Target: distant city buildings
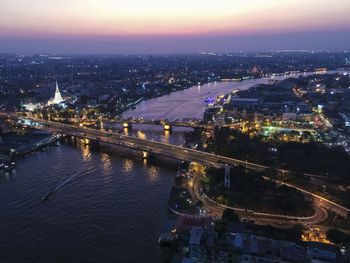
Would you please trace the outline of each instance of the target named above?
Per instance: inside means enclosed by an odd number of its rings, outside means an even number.
[[[48,100],[51,105],[57,105],[65,100],[61,92],[73,99],[76,107],[85,107],[89,105],[100,108],[103,113],[112,111],[119,113],[125,110],[127,106],[141,98],[149,98],[163,95],[173,91],[185,89],[192,86],[209,82],[229,80],[239,81],[252,78],[277,76],[299,72],[312,71],[323,72],[323,68],[334,69],[349,66],[347,53],[340,52],[319,52],[315,53],[307,52],[282,52],[248,53],[244,54],[208,53],[183,55],[135,56],[108,56],[104,57],[92,56],[43,56],[39,55],[29,56],[22,56],[10,54],[0,54],[1,65],[0,70],[0,107],[10,109],[20,109],[22,104],[39,103],[47,104]],[[52,96],[50,87],[53,79],[57,79],[66,90],[59,90],[61,95],[55,94],[54,98],[49,98]],[[108,93],[108,99],[102,98]]]

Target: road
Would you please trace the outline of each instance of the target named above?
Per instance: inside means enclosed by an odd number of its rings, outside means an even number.
[[[195,200],[202,200],[205,208],[209,214],[213,215],[218,218],[221,218],[222,212],[227,208],[234,210],[240,217],[249,220],[253,220],[258,224],[282,226],[287,226],[304,223],[305,224],[316,224],[321,222],[325,220],[328,215],[326,209],[322,205],[317,199],[312,198],[314,204],[314,208],[315,212],[312,216],[305,217],[301,217],[281,215],[262,213],[240,208],[234,208],[219,204],[199,192],[199,184],[201,175],[195,173],[193,181],[193,185],[190,189],[190,193]]]
[[[47,125],[40,128],[50,131],[64,133],[94,140],[101,140],[109,143],[131,148],[136,150],[145,151],[152,155],[154,154],[186,161],[191,162],[196,162],[210,166],[221,166],[225,164],[236,166],[240,165],[245,167],[250,170],[261,171],[268,169],[268,167],[261,165],[227,157],[183,147],[135,137],[112,133],[100,130],[70,125],[61,123],[42,120],[31,120]],[[329,209],[340,215],[346,216],[350,213],[350,209],[303,189],[283,182],[275,181],[278,183],[284,184],[288,186],[296,189],[311,197],[322,205],[322,207]],[[286,173],[290,171],[282,171]]]
[[[187,122],[175,121],[171,122],[167,121],[147,120],[141,119],[134,119],[126,120],[120,119],[118,120],[110,120],[105,122],[110,123],[126,123],[124,122],[131,124],[139,124],[158,125],[162,125],[167,124],[171,126],[185,127],[194,128],[206,128],[210,127],[206,124],[200,124],[196,122]]]

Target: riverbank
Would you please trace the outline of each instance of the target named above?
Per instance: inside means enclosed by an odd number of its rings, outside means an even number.
[[[58,137],[54,136],[52,133],[48,133],[37,130],[39,131],[32,131],[34,132],[21,134],[15,132],[4,134],[2,134],[3,141],[0,145],[0,169],[4,169],[9,172],[15,168],[15,159],[26,155],[32,152],[37,151],[43,149],[47,146],[55,143],[58,141]]]
[[[142,262],[146,257],[149,262],[161,262],[162,252],[157,243],[157,238],[168,216],[167,201],[174,176],[174,169],[165,164],[161,166],[131,158],[112,156],[106,153],[98,151],[91,145],[79,140],[75,142],[61,142],[60,147],[47,147],[45,152],[37,151],[17,159],[15,172],[0,176],[0,206],[3,212],[0,218],[2,229],[0,240],[2,250],[7,252],[1,254],[2,260],[10,262],[65,262],[68,257],[73,262]],[[56,192],[44,204],[41,198],[49,193],[54,188],[73,174],[90,170]]]
[[[142,118],[146,120],[161,120],[168,119],[169,121],[173,121],[177,119],[182,119],[186,118],[191,119],[202,119],[204,111],[207,107],[207,103],[205,103],[205,99],[210,96],[215,98],[223,94],[226,94],[236,89],[245,90],[257,84],[267,84],[271,78],[269,76],[264,78],[250,79],[248,80],[228,82],[212,82],[201,85],[195,85],[189,88],[173,92],[169,94],[158,97],[145,100],[138,104],[135,109],[131,109],[123,113],[122,116],[125,119],[132,117],[135,118]],[[272,79],[276,80],[282,80],[290,77],[307,76],[305,75],[315,74],[312,72],[305,73],[301,73],[294,75],[276,76]],[[338,72],[340,73],[348,71],[328,71],[329,74]]]
[[[233,190],[225,189],[223,179],[224,173],[224,169],[205,168],[197,163],[191,164],[188,169],[182,169],[178,171],[174,181],[168,204],[170,210],[180,214],[203,215],[221,216],[220,212],[227,208],[240,212],[268,217],[269,216],[273,217],[293,220],[306,219],[310,219],[315,216],[315,212],[312,208],[312,202],[304,198],[302,193],[294,189],[276,185],[262,178],[259,180],[259,175],[246,174],[243,168],[234,168],[231,178],[232,187],[237,187]],[[246,191],[250,189],[254,189],[254,194]],[[235,193],[235,198],[231,198],[233,193]],[[244,174],[240,176],[238,170]],[[290,208],[294,209],[292,212]]]

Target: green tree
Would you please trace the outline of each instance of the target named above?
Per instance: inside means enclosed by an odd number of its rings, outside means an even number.
[[[203,201],[200,200],[196,202],[196,205],[199,207],[203,207],[204,205]]]
[[[329,229],[326,234],[327,234],[327,239],[328,239],[332,242],[338,244],[350,243],[350,235],[348,235],[337,229]]]
[[[297,225],[296,225],[292,228],[287,231],[287,237],[288,239],[296,242],[301,240],[301,238],[303,231],[303,226],[299,224]]]
[[[222,218],[224,220],[226,220],[231,222],[233,221],[237,221],[239,219],[237,214],[235,214],[235,212],[231,209],[227,209],[227,208],[223,211]]]

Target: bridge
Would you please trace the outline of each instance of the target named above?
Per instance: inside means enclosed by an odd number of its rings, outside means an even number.
[[[242,165],[251,170],[262,171],[267,169],[269,167],[236,159],[230,158],[192,149],[147,139],[142,139],[137,137],[129,136],[91,128],[72,125],[44,120],[28,119],[32,122],[31,126],[36,126],[36,123],[45,124],[42,126],[38,126],[38,128],[52,132],[70,135],[82,138],[104,142],[126,147],[132,149],[146,152],[152,155],[153,154],[175,159],[201,163],[210,166],[221,166],[225,164],[229,164],[235,166]]]
[[[122,123],[125,128],[131,127],[132,124],[140,124],[159,125],[163,125],[164,129],[167,130],[171,130],[173,126],[174,127],[180,127],[197,128],[201,128],[205,129],[211,127],[210,125],[196,121],[189,121],[177,120],[173,121],[163,120],[154,120],[134,119],[125,119],[127,120],[121,119],[117,119],[113,120],[109,120],[105,122],[112,123]]]
[[[222,166],[226,164],[237,166],[241,165],[248,169],[258,171],[263,171],[269,168],[269,167],[236,159],[205,152],[161,142],[114,133],[103,130],[99,130],[87,127],[78,126],[51,121],[31,118],[29,117],[22,118],[32,122],[30,125],[35,126],[36,123],[45,124],[37,128],[52,132],[65,134],[104,142],[126,147],[136,150],[147,152],[149,154],[155,154],[170,158],[192,162],[197,162],[209,166]],[[1,115],[5,115],[10,118],[15,119],[21,118],[15,114],[0,114]]]
[[[124,147],[143,152],[145,156],[152,155],[158,155],[174,159],[182,160],[190,162],[197,162],[207,166],[215,166],[213,167],[223,166],[227,164],[234,166],[242,166],[249,170],[260,171],[265,171],[270,168],[267,166],[227,157],[183,147],[169,144],[152,140],[138,138],[136,137],[118,134],[102,130],[98,130],[90,128],[71,125],[62,123],[43,120],[29,119],[33,122],[33,126],[37,123],[43,124],[38,128],[57,133],[62,133],[78,137],[99,141]],[[270,178],[265,178],[268,180],[272,180],[280,184],[284,184],[299,190],[316,200],[324,207],[329,209],[343,216],[348,216],[350,212],[350,209],[342,206],[330,200],[324,198],[306,190],[297,187],[280,181],[274,180]],[[277,169],[278,172],[286,174],[292,172],[287,170]],[[17,115],[7,117],[17,118],[19,117]]]
[[[121,146],[147,153],[146,155],[158,155],[170,158],[192,162],[197,162],[204,165],[217,167],[227,164],[234,166],[242,166],[249,170],[262,171],[269,169],[269,167],[267,166],[227,157],[183,147],[169,144],[152,140],[138,138],[136,137],[112,133],[106,131],[60,123],[42,120],[31,120],[44,124],[44,126],[39,128],[49,131],[61,133],[103,142]],[[349,209],[329,200],[305,190],[283,182],[277,182],[297,189],[301,191],[305,194],[311,196],[316,199],[329,209],[346,217],[350,211]],[[288,173],[292,171],[279,169],[278,171],[282,173]],[[271,180],[273,179],[267,178],[265,178]]]

